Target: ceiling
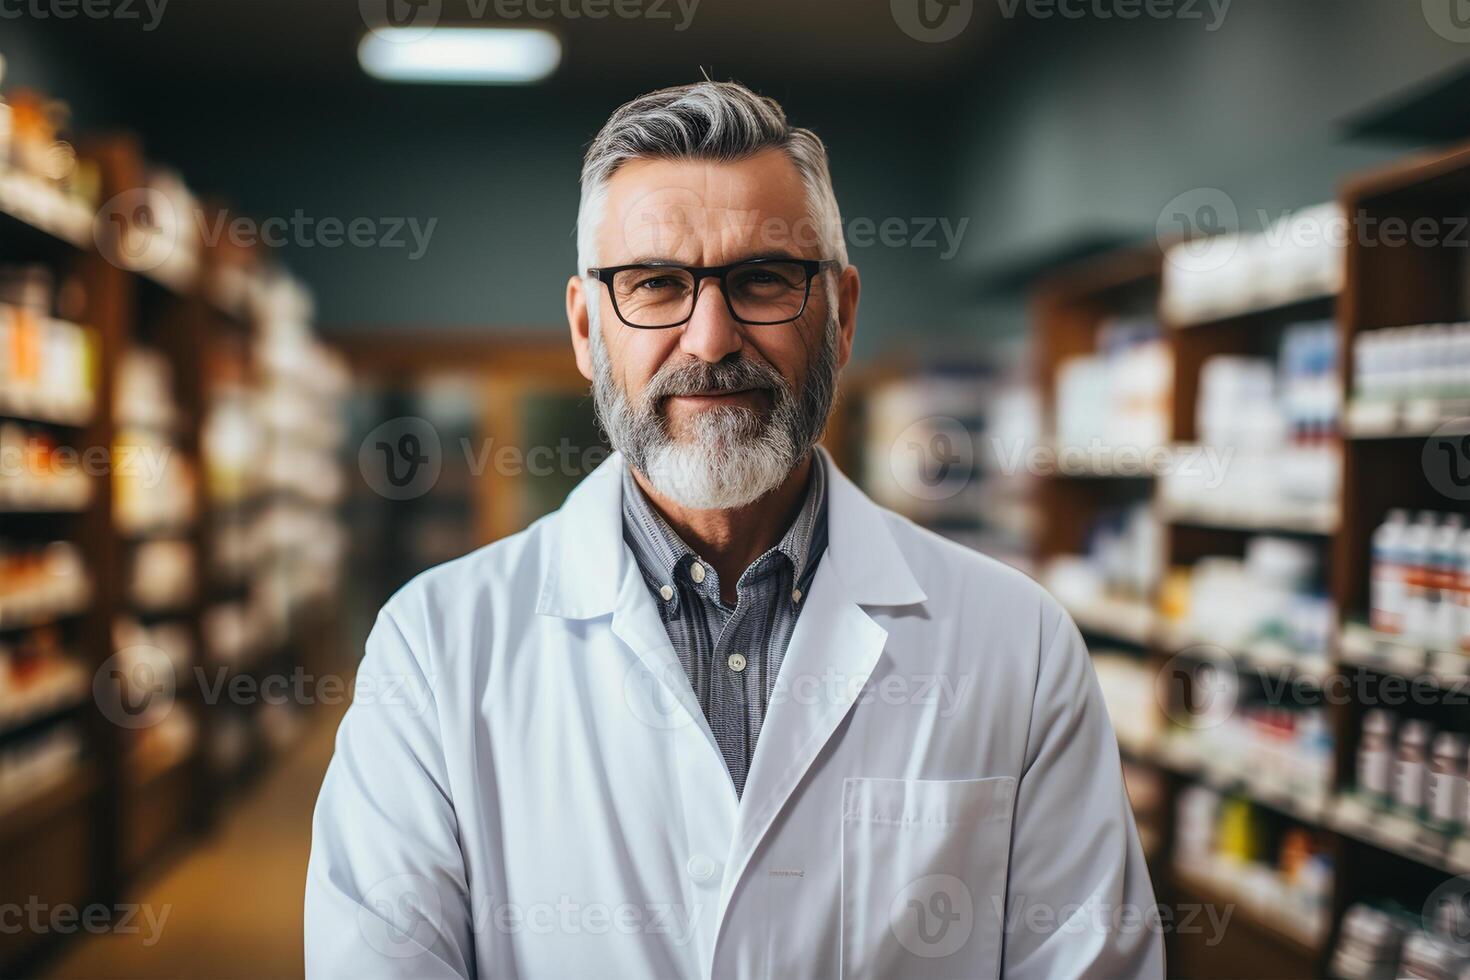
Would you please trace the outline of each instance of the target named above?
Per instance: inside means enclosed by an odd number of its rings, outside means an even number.
[[[703,69],[716,78],[807,80],[825,87],[856,83],[870,86],[937,85],[966,71],[999,28],[998,4],[957,0],[974,10],[968,25],[956,38],[939,44],[916,40],[899,27],[889,0],[110,0],[139,11],[138,18],[79,19],[49,26],[73,41],[83,37],[98,58],[112,63],[124,77],[206,84],[249,79],[252,84],[365,83],[354,54],[369,19],[380,23],[383,6],[392,2],[411,14],[416,3],[439,24],[495,24],[549,27],[564,41],[564,60],[554,84],[582,86],[612,77],[628,83],[657,78],[683,82]],[[598,9],[644,11],[648,16],[586,16]],[[153,30],[143,30],[149,4],[164,3]],[[892,5],[951,2],[955,0],[891,0]]]

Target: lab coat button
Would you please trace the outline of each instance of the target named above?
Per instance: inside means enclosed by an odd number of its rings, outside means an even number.
[[[686,867],[687,872],[694,881],[701,883],[707,882],[714,878],[717,870],[717,863],[707,855],[697,854],[689,858]]]

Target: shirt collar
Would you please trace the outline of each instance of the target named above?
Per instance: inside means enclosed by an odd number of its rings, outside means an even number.
[[[634,478],[630,465],[623,468],[623,514],[624,536],[639,563],[672,583],[680,566],[698,557],[653,507]],[[794,571],[793,581],[800,581],[814,555],[812,546],[821,523],[825,518],[825,498],[826,478],[822,453],[813,452],[806,495],[797,516],[776,546],[752,563],[753,567],[775,551],[789,558]]]

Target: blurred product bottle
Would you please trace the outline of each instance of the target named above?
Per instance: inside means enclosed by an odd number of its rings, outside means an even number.
[[[1439,937],[1423,930],[1411,932],[1404,943],[1401,962],[1397,977],[1401,980],[1454,980],[1463,975],[1460,969],[1466,965],[1458,950]]]
[[[1299,882],[1293,891],[1296,906],[1312,933],[1325,936],[1329,928],[1332,911],[1333,877],[1333,859],[1326,853],[1318,852],[1312,854],[1302,870]]]
[[[1402,401],[1412,399],[1432,399],[1451,400],[1470,397],[1470,323],[1422,325],[1365,331],[1354,339],[1354,396],[1365,401]]]
[[[1278,865],[1278,880],[1282,890],[1281,910],[1298,922],[1305,924],[1314,931],[1324,925],[1326,912],[1322,892],[1322,865],[1317,861],[1310,834],[1304,828],[1297,827],[1287,830],[1282,839]],[[1326,883],[1330,892],[1330,869]]]
[[[1159,324],[1151,319],[1114,319],[1102,325],[1098,335],[1098,352],[1071,358],[1059,367],[1056,382],[1056,440],[1062,447],[1154,447],[1167,442],[1173,373],[1172,355]]]
[[[1196,783],[1185,788],[1180,794],[1177,806],[1176,843],[1176,861],[1186,866],[1201,865],[1214,853],[1221,801],[1219,793],[1209,787]]]
[[[1449,732],[1441,732],[1434,739],[1427,791],[1427,810],[1430,821],[1444,830],[1456,828],[1464,823],[1466,798],[1466,744],[1463,736]]]
[[[1392,510],[1373,535],[1370,580],[1370,626],[1379,632],[1401,635],[1440,650],[1470,650],[1470,531],[1466,531],[1464,515],[1421,512],[1412,524],[1402,509]]]
[[[1392,743],[1394,723],[1392,716],[1382,709],[1372,709],[1365,715],[1357,755],[1357,787],[1359,792],[1378,804],[1386,804],[1390,798],[1390,777],[1393,747]]]
[[[1403,563],[1405,588],[1403,633],[1416,638],[1426,637],[1431,627],[1430,584],[1432,577],[1430,570],[1430,555],[1436,524],[1433,512],[1420,512],[1415,521],[1407,527],[1402,539],[1401,553]]]
[[[1284,333],[1278,365],[1281,377],[1282,404],[1292,442],[1299,445],[1317,445],[1335,437],[1340,410],[1340,399],[1337,381],[1337,331],[1334,323],[1301,323],[1290,327]]]
[[[1226,800],[1220,810],[1220,824],[1218,836],[1218,852],[1227,859],[1243,863],[1250,862],[1259,851],[1259,834],[1253,809],[1247,800],[1237,797]]]
[[[1363,903],[1350,906],[1344,916],[1329,968],[1330,975],[1348,980],[1377,980],[1396,977],[1404,936],[1403,924],[1386,912]]]
[[[1295,743],[1293,752],[1296,762],[1296,788],[1301,793],[1324,793],[1330,789],[1332,782],[1334,755],[1334,740],[1332,730],[1324,710],[1308,708],[1297,713]]]
[[[1464,529],[1462,515],[1448,513],[1442,520],[1431,536],[1429,564],[1425,593],[1426,639],[1439,648],[1452,650],[1457,649],[1460,635],[1459,622],[1460,603],[1458,594],[1459,576],[1459,541]]]
[[[1470,653],[1470,528],[1461,533],[1457,546],[1458,558],[1458,573],[1456,593],[1456,600],[1458,607],[1458,643],[1460,650]]]
[[[1414,719],[1405,722],[1400,728],[1397,749],[1393,766],[1393,803],[1408,815],[1418,818],[1423,816],[1428,770],[1428,750],[1432,732],[1431,726],[1425,721]]]

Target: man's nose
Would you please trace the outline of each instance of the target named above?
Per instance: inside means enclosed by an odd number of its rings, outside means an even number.
[[[731,353],[743,349],[743,339],[739,325],[731,315],[717,279],[706,279],[701,282],[692,316],[683,329],[680,340],[680,348],[684,353],[709,363],[718,363]]]

